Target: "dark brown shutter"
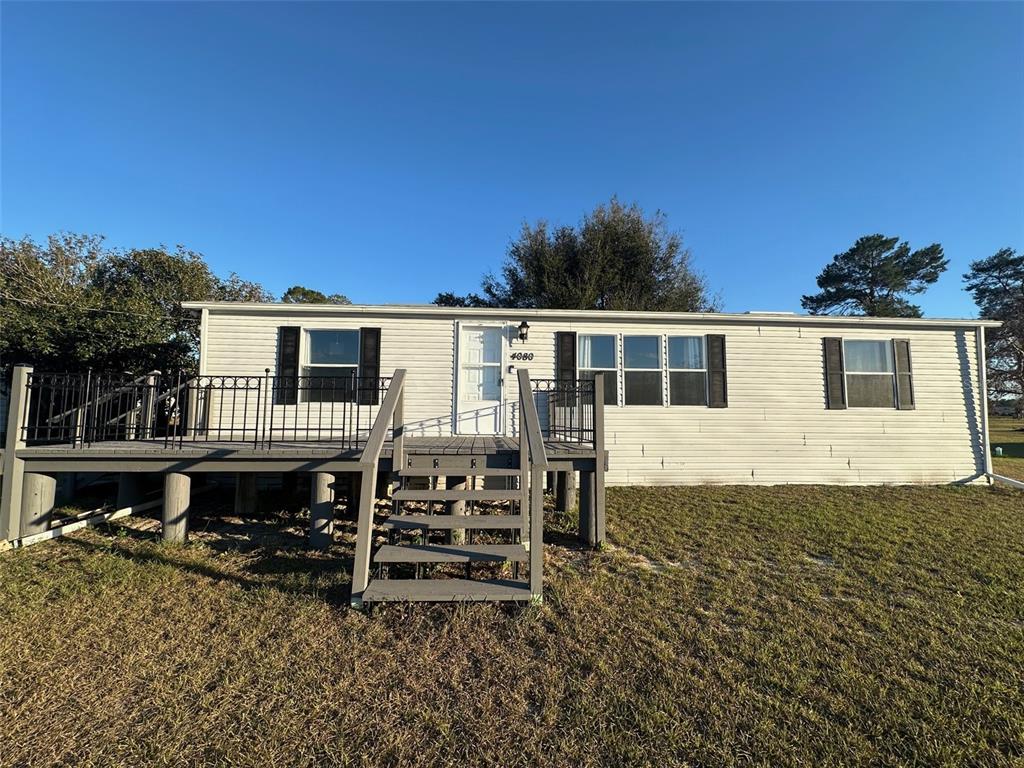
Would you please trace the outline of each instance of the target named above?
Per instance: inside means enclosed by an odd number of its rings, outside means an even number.
[[[910,347],[910,341],[906,339],[893,339],[896,378],[897,408],[903,410],[911,410],[915,408],[912,376],[912,371]]]
[[[575,332],[556,332],[556,378],[567,385],[575,382],[577,378],[577,365],[576,346],[577,338]]]
[[[556,344],[556,357],[555,372],[560,391],[555,394],[551,404],[571,406],[575,401],[573,394],[575,390],[577,377],[577,336],[575,332],[556,332],[555,336]]]
[[[826,409],[847,409],[845,386],[843,347],[842,338],[826,337],[823,341],[824,370],[826,389]]]
[[[708,356],[708,380],[709,384],[708,401],[708,406],[714,408],[726,408],[728,404],[727,388],[726,337],[722,335],[710,335],[706,337]]]
[[[283,326],[278,328],[278,350],[274,384],[274,403],[282,405],[291,405],[296,404],[298,391],[300,326]]]
[[[360,328],[360,337],[359,388],[359,404],[374,405],[379,403],[380,349],[381,328]]]

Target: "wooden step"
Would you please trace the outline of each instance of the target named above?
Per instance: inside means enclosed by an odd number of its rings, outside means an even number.
[[[522,581],[506,580],[432,579],[377,579],[371,582],[361,597],[362,603],[408,601],[426,602],[485,601],[504,601],[527,602],[532,598],[528,584]]]
[[[514,529],[521,529],[524,523],[523,516],[494,514],[480,515],[441,515],[419,514],[407,514],[403,515],[392,515],[384,523],[384,527],[391,529],[418,529],[441,530],[464,529],[489,529],[493,530]]]
[[[375,563],[460,563],[483,562],[499,563],[506,562],[527,562],[528,554],[523,545],[445,545],[385,545],[380,547],[373,558]]]
[[[407,467],[398,472],[401,477],[465,476],[470,477],[501,476],[519,476],[521,472],[520,468],[500,467],[474,467],[452,468]]]
[[[463,490],[435,489],[424,490],[400,489],[392,492],[392,499],[396,501],[458,501],[462,500],[489,501],[505,501],[522,499],[519,489],[499,490],[467,489]]]
[[[484,474],[484,470],[519,470],[519,454],[497,455],[464,455],[442,454],[436,455],[408,455],[398,471],[412,473],[420,471],[437,474],[471,475],[476,474]]]

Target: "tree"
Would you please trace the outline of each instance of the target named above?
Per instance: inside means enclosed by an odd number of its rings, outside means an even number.
[[[903,296],[920,294],[936,281],[949,264],[939,243],[912,252],[907,242],[899,242],[899,238],[876,234],[859,238],[851,249],[835,256],[816,279],[820,293],[802,296],[801,306],[813,314],[858,314],[887,317],[921,317],[921,308],[911,303]]]
[[[318,303],[348,305],[352,303],[349,298],[341,294],[334,294],[326,295],[319,291],[302,286],[296,285],[289,288],[282,296],[281,301],[284,303],[305,303],[309,304]]]
[[[486,307],[491,305],[484,298],[475,293],[470,293],[464,296],[457,295],[451,292],[440,292],[435,298],[432,303],[439,306],[450,307]]]
[[[986,329],[987,378],[989,394],[993,399],[1024,398],[1024,251],[1018,254],[1009,248],[1003,248],[990,257],[972,262],[969,272],[964,275],[967,291],[971,293],[982,318],[1002,321],[1003,325],[997,329]]]
[[[21,362],[31,363],[41,370],[79,371],[91,367],[105,370],[139,372],[156,369],[167,370],[195,365],[198,347],[198,322],[181,308],[182,301],[211,299],[264,301],[272,299],[264,289],[233,274],[224,280],[214,275],[200,255],[179,246],[173,251],[161,248],[120,251],[104,248],[102,237],[64,233],[50,236],[44,245],[27,238],[18,241],[0,237],[0,369]]]
[[[524,223],[517,239],[510,244],[500,276],[484,275],[481,296],[473,294],[463,297],[448,293],[439,294],[434,303],[446,306],[492,306],[496,307],[670,311],[714,311],[717,299],[709,295],[704,277],[693,269],[690,252],[683,248],[680,235],[668,230],[666,217],[660,210],[648,218],[636,203],[626,206],[614,198],[585,215],[578,225],[552,227],[544,220],[532,225]]]

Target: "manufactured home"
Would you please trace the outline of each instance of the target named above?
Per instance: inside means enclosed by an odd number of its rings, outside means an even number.
[[[537,310],[455,309],[430,306],[354,306],[194,303],[186,305],[201,315],[200,376],[287,374],[315,377],[326,374],[375,375],[400,368],[407,369],[406,435],[424,436],[518,434],[516,369],[527,368],[532,378],[562,382],[590,379],[603,372],[608,466],[608,485],[795,483],[847,484],[968,482],[985,476],[984,398],[980,393],[979,340],[984,321],[804,316],[780,313],[702,314]]]
[[[120,480],[116,516],[159,505],[164,540],[182,542],[187,538],[192,478],[234,476],[237,509],[243,514],[255,508],[257,475],[310,477],[310,545],[330,548],[339,488],[357,527],[352,604],[394,600],[540,600],[542,590],[544,489],[554,490],[556,509],[578,511],[580,540],[591,547],[604,541],[606,485],[969,483],[993,478],[989,459],[984,354],[985,321],[806,316],[768,312],[733,314],[187,302],[200,328],[199,371],[125,374],[43,372],[16,365],[12,381],[0,500],[0,537],[16,545],[39,542],[89,522],[55,518],[55,479],[65,472],[118,472]],[[158,477],[163,497],[143,503],[139,488]]]

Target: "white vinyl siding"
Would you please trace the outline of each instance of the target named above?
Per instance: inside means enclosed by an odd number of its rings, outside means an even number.
[[[760,319],[726,322],[694,316],[692,320],[659,322],[656,314],[628,322],[619,318],[574,320],[530,314],[529,341],[519,342],[516,329],[524,317],[510,309],[507,320],[511,351],[532,352],[533,359],[514,364],[529,369],[531,378],[555,378],[555,332],[572,331],[580,335],[727,336],[729,408],[651,406],[605,407],[609,485],[738,484],[816,483],[820,484],[947,483],[975,480],[983,470],[974,329],[970,327],[896,325],[889,327],[864,327],[837,317],[834,325],[798,324]],[[204,347],[205,374],[263,374],[264,368],[275,368],[278,326],[326,327],[381,327],[381,376],[389,376],[399,366],[409,370],[404,398],[408,435],[451,434],[455,323],[482,319],[467,313],[433,314],[345,313],[344,306],[332,313],[229,308],[210,308]],[[828,336],[867,340],[909,338],[913,351],[915,410],[853,408],[841,411],[825,409],[822,338]],[[512,430],[517,429],[517,386],[515,373],[506,375],[504,393]]]

